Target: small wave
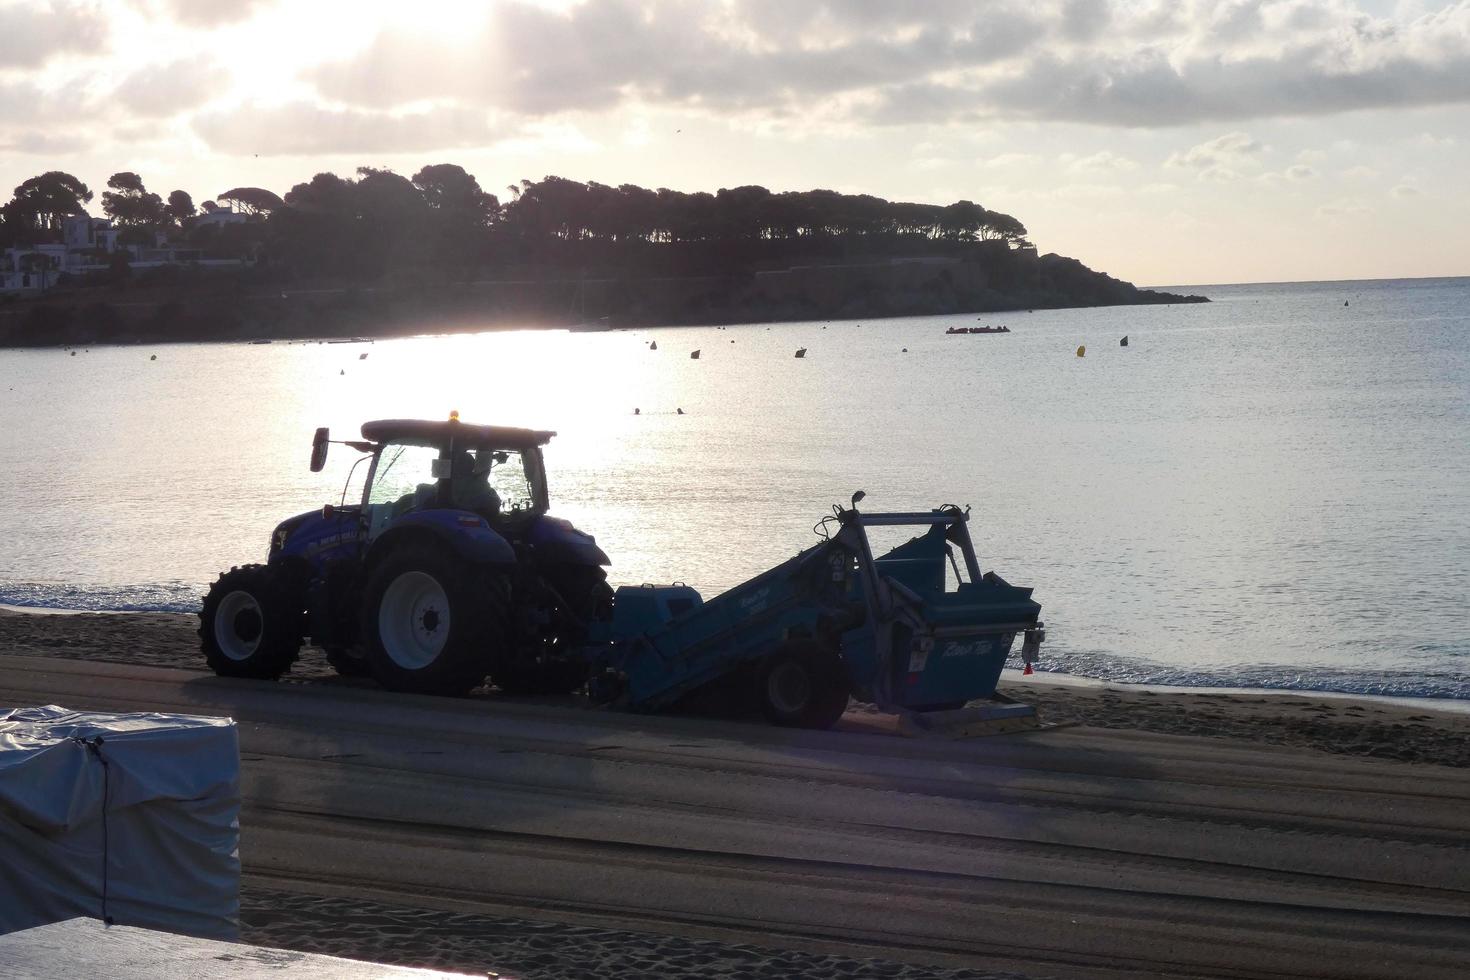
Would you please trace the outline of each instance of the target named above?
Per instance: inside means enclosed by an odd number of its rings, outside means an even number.
[[[1363,670],[1316,664],[1308,666],[1261,664],[1236,665],[1214,669],[1181,667],[1097,652],[1077,653],[1044,653],[1034,668],[1039,672],[1055,672],[1109,682],[1173,687],[1230,688],[1370,695],[1389,697],[1470,700],[1470,680],[1463,673],[1437,669]],[[1018,655],[1007,665],[1021,667]]]
[[[120,587],[63,585],[56,583],[0,583],[0,605],[27,608],[84,612],[198,612],[205,586],[180,581]]]

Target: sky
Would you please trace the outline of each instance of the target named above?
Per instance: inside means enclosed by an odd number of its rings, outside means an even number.
[[[559,0],[0,0],[0,192],[46,169],[73,172],[99,194],[114,171],[137,171],[152,191],[188,190],[198,203],[242,184],[283,192],[323,170],[348,175],[363,164],[411,174],[426,163],[459,163],[504,199],[508,184],[550,176],[696,191],[758,183],[775,191],[819,188],[940,204],[964,198],[1019,217],[1042,252],[1056,251],[1144,285],[1470,275],[1470,0]]]

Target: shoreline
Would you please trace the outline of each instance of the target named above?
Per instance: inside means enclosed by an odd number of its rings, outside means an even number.
[[[1043,724],[1137,731],[1289,746],[1343,755],[1367,756],[1404,762],[1470,767],[1470,703],[1348,694],[1248,689],[1189,689],[1120,684],[1068,675],[1035,674],[1027,678],[1007,669],[999,686],[1004,695],[1035,706]],[[196,616],[187,613],[49,612],[0,608],[0,653],[206,671],[198,647]],[[371,681],[338,678],[319,651],[308,645],[288,676],[292,682],[373,686]],[[856,704],[850,711],[855,728],[873,708]],[[499,700],[498,692],[482,689],[470,698]]]
[[[1018,668],[1005,667],[1001,681],[1024,686],[1033,684],[1082,687],[1088,689],[1111,688],[1123,691],[1171,694],[1304,697],[1362,701],[1390,706],[1470,715],[1470,699],[1459,699],[1380,694],[1365,692],[1230,686],[1171,685],[1126,682],[1040,669],[1028,681]],[[198,613],[166,610],[99,610],[28,606],[0,603],[0,617],[11,614],[45,616],[166,616],[194,618]]]
[[[301,332],[292,322],[265,315],[223,332],[194,334],[171,329],[149,333],[147,327],[131,335],[83,335],[61,329],[48,330],[48,336],[61,335],[60,341],[32,342],[6,337],[8,327],[39,310],[54,309],[73,313],[116,304],[63,293],[45,300],[31,299],[0,307],[0,350],[40,350],[74,348],[271,343],[294,344],[367,342],[529,330],[583,333],[849,321],[874,321],[920,317],[957,317],[1018,315],[1038,311],[1101,309],[1118,307],[1192,305],[1212,302],[1205,296],[1160,294],[1168,299],[1140,299],[1130,302],[1067,303],[1010,301],[992,305],[967,305],[952,309],[840,310],[807,310],[794,308],[765,311],[749,309],[712,314],[653,316],[610,315],[590,320],[575,320],[535,313],[524,315],[480,311],[474,328],[422,329],[422,324],[437,317],[447,322],[461,322],[468,311],[425,309],[404,317],[339,316],[341,331],[322,334]],[[126,304],[136,314],[144,308],[157,312],[170,304],[146,301]],[[334,318],[333,311],[316,311],[310,322]]]

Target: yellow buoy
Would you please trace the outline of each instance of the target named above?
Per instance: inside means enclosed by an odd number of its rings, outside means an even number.
[[[1076,351],[1076,356],[1080,358],[1085,356],[1086,349],[1085,345],[1080,345]]]

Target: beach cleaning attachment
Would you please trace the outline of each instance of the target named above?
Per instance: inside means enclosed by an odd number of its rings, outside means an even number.
[[[688,587],[626,587],[616,591],[612,623],[594,634],[594,696],[634,710],[659,710],[701,689],[749,690],[772,722],[803,727],[828,727],[840,717],[851,696],[899,715],[953,714],[972,701],[991,698],[1017,633],[1030,633],[1039,646],[1038,607],[1029,589],[1011,585],[992,572],[982,573],[968,530],[969,513],[951,505],[924,512],[861,513],[859,491],[848,508],[838,507],[817,526],[824,540],[775,567],[706,602]],[[875,527],[922,527],[919,536],[875,558],[867,532]],[[1004,706],[1014,716],[1031,711],[1027,706]]]

